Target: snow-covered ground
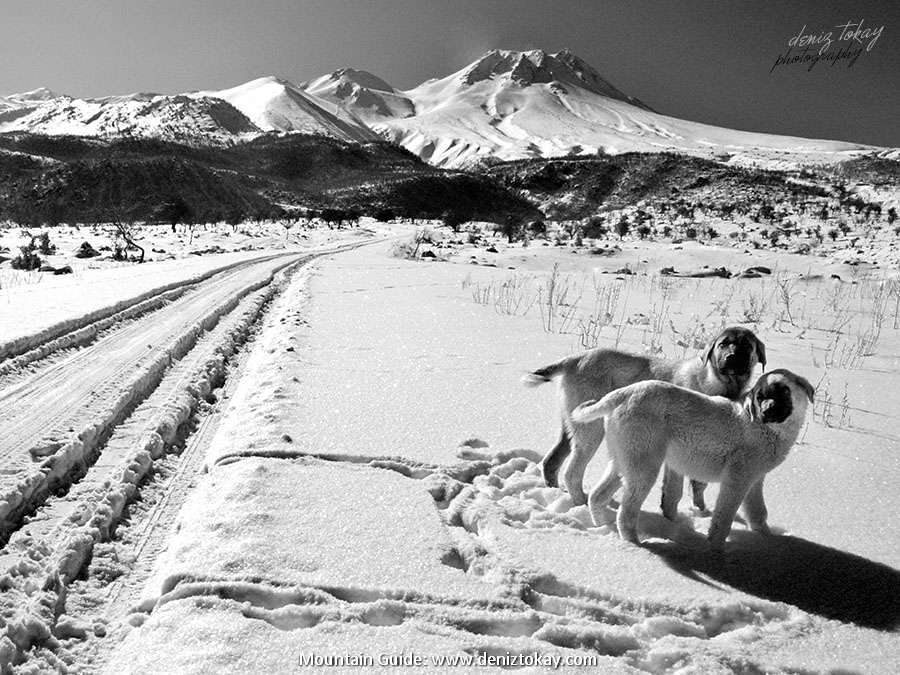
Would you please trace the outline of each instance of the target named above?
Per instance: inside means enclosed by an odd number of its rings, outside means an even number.
[[[498,254],[457,255],[452,262],[412,262],[393,258],[386,243],[343,253],[318,264],[313,275],[299,274],[271,308],[206,453],[207,472],[181,512],[179,530],[161,556],[125,638],[107,662],[107,672],[284,672],[334,659],[421,672],[448,668],[431,658],[449,657],[493,657],[562,659],[600,657],[593,667],[603,672],[896,672],[900,657],[900,536],[897,479],[900,472],[900,398],[895,385],[900,356],[896,287],[888,280],[799,279],[816,261],[784,255],[776,274],[759,279],[679,279],[599,273],[623,265],[623,258],[577,256],[538,246]],[[763,538],[736,524],[722,565],[695,546],[709,519],[685,509],[676,525],[659,516],[657,491],[645,503],[640,526],[646,547],[624,545],[607,527],[593,527],[583,507],[573,507],[565,492],[544,486],[534,462],[555,442],[558,431],[554,388],[523,389],[519,375],[591,343],[676,356],[692,354],[721,323],[753,327],[767,345],[769,367],[788,367],[818,384],[816,408],[790,457],[766,482],[767,501],[775,535]],[[682,269],[696,264],[710,252],[656,248],[644,254]],[[550,282],[570,295],[546,304]],[[594,482],[603,463],[601,452],[585,479]],[[566,254],[571,262],[549,271]]]
[[[92,227],[15,228],[11,227],[0,229],[0,247],[9,250],[3,257],[10,258],[19,254],[19,248],[43,233],[48,234],[56,253],[40,256],[44,262],[55,268],[70,266],[72,274],[58,275],[48,272],[13,270],[8,261],[0,264],[0,345],[42,334],[56,326],[62,326],[99,313],[168,286],[180,284],[242,261],[295,250],[315,250],[339,240],[359,238],[360,230],[304,229],[297,225],[288,230],[275,222],[235,227],[223,224],[195,226],[193,233],[180,225],[174,233],[168,225],[141,226],[135,240],[146,249],[144,265],[112,260],[109,248],[113,245],[112,228]],[[76,258],[75,254],[84,242],[101,253],[98,257]]]

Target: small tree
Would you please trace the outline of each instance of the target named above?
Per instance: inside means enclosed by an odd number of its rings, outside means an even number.
[[[448,227],[455,233],[459,232],[460,227],[469,220],[464,214],[457,210],[454,209],[445,211],[442,215],[443,224]]]
[[[583,236],[596,239],[604,237],[608,233],[608,229],[605,224],[605,220],[600,216],[595,215],[587,219],[582,228]]]
[[[394,220],[396,216],[393,210],[387,207],[380,207],[375,209],[372,215],[377,221],[384,222],[389,222]]]
[[[521,237],[524,230],[524,226],[520,217],[513,215],[508,215],[504,220],[502,224],[499,225],[498,230],[505,236],[506,236],[509,243],[513,243],[517,238]]]
[[[546,235],[547,229],[545,222],[541,220],[536,220],[530,222],[527,227],[528,232],[534,237]]]
[[[35,252],[35,240],[33,237],[27,245],[20,247],[20,254],[11,260],[11,265],[13,269],[24,270],[35,270],[40,268],[42,264],[42,260]]]
[[[225,220],[226,223],[232,226],[234,232],[236,232],[238,225],[244,220],[244,215],[241,210],[235,208],[230,210],[226,213]]]
[[[622,215],[615,225],[615,229],[616,233],[621,239],[629,232],[630,228],[630,224],[626,216]]]
[[[176,230],[176,225],[182,223],[187,225],[194,215],[193,209],[181,196],[177,196],[168,200],[159,206],[155,211],[154,215],[156,220],[170,223],[173,234]]]
[[[136,234],[137,230],[134,222],[124,220],[115,215],[112,219],[114,242],[114,250],[124,257],[123,259],[128,257],[124,253],[129,249],[139,250],[140,254],[137,263],[144,263],[145,249],[136,242]],[[124,244],[120,246],[120,241]]]
[[[51,244],[49,234],[45,231],[40,234],[37,238],[38,244],[38,248],[41,254],[46,255],[53,255],[56,251],[56,245]],[[32,239],[32,246],[34,242]]]

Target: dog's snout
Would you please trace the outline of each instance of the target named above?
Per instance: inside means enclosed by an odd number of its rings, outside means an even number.
[[[723,362],[724,369],[735,372],[744,372],[749,370],[751,365],[751,355],[747,350],[743,350],[734,348],[724,355]]]

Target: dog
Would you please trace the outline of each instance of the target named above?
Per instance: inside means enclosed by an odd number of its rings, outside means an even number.
[[[663,381],[644,381],[616,390],[594,403],[586,403],[573,410],[571,416],[575,425],[604,420],[610,459],[603,477],[590,493],[589,506],[595,525],[606,523],[605,508],[617,488],[624,483],[624,490],[616,520],[618,532],[622,539],[638,544],[637,521],[641,505],[655,482],[663,461],[677,473],[708,482],[721,483],[708,534],[708,541],[713,550],[722,551],[738,508],[741,504],[751,530],[768,534],[767,513],[763,495],[763,477],[785,460],[803,425],[808,405],[814,401],[814,389],[806,379],[787,370],[776,369],[761,375],[750,391],[737,401],[707,395]],[[680,477],[676,485],[666,486],[663,509],[666,516],[674,520],[682,484]]]
[[[522,381],[528,386],[536,386],[558,378],[561,397],[562,427],[559,440],[541,461],[541,471],[547,486],[556,487],[559,470],[568,456],[572,456],[563,473],[562,483],[576,505],[584,505],[587,500],[582,485],[585,469],[605,436],[603,422],[575,427],[571,424],[570,413],[577,406],[587,401],[599,399],[614,390],[643,380],[662,380],[707,394],[736,399],[745,391],[757,363],[766,366],[765,344],[751,331],[741,327],[729,327],[721,331],[700,356],[681,361],[666,360],[607,349],[594,349],[565,359],[525,375]],[[705,513],[704,484],[692,480],[693,500],[696,507]],[[667,468],[667,485],[672,485],[681,478]]]

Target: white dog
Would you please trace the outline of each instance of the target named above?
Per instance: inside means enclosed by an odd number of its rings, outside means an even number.
[[[567,459],[561,482],[576,504],[585,504],[587,499],[582,486],[585,469],[604,438],[604,423],[573,425],[570,418],[571,411],[582,403],[599,399],[614,390],[643,380],[662,380],[711,395],[738,399],[749,385],[756,364],[766,367],[765,345],[751,330],[740,327],[730,327],[721,331],[700,356],[679,361],[656,358],[604,348],[593,349],[561,360],[527,374],[522,381],[529,386],[536,386],[552,380],[558,380],[562,425],[559,443],[541,460],[541,471],[548,486],[556,486],[558,473]],[[703,494],[704,484],[692,480],[695,506],[702,511],[706,510]],[[670,466],[666,469],[666,485],[672,485],[680,478]]]
[[[807,380],[784,369],[776,369],[760,376],[753,388],[738,401],[710,396],[662,381],[644,381],[613,391],[598,402],[582,404],[572,412],[572,422],[584,424],[604,417],[610,460],[602,479],[588,497],[594,523],[603,524],[605,507],[620,484],[625,483],[617,518],[619,537],[638,544],[637,521],[641,506],[654,483],[664,462],[676,472],[701,481],[721,483],[708,535],[711,548],[721,550],[730,531],[735,514],[741,503],[751,529],[768,534],[766,505],[763,496],[763,481],[766,474],[784,461],[804,422],[808,403],[813,403],[814,389]],[[676,484],[664,486],[663,514],[673,519],[681,492],[681,477]]]

